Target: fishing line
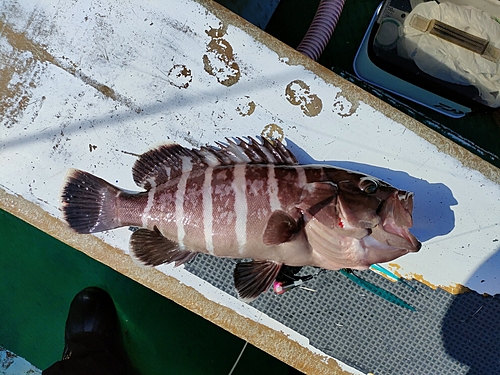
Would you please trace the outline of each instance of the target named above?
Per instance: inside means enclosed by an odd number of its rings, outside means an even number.
[[[245,350],[248,343],[248,341],[246,341],[239,355],[236,360],[236,361],[230,371],[228,375],[232,375],[233,372],[242,356],[244,351]]]
[[[245,343],[240,353],[235,362],[228,375],[232,375],[233,372],[241,358],[247,346],[248,342],[249,341],[245,341]],[[263,312],[261,310],[259,317],[257,321],[257,323],[259,323],[262,317]]]

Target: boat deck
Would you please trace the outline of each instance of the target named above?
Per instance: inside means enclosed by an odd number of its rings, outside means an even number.
[[[367,1],[357,15],[355,4],[348,5],[327,53],[317,64],[294,50],[294,41],[276,39],[290,2],[282,1],[263,31],[213,1],[192,0],[152,2],[125,0],[115,3],[81,1],[69,4],[30,1],[8,1],[0,4],[0,114],[0,198],[3,259],[0,266],[6,281],[0,288],[2,318],[7,322],[0,331],[0,344],[42,369],[59,358],[63,343],[62,332],[69,302],[79,290],[91,284],[105,287],[115,299],[134,363],[146,373],[161,373],[176,365],[176,373],[229,373],[246,340],[259,362],[244,355],[234,373],[287,373],[287,364],[308,374],[414,373],[469,374],[495,373],[498,369],[500,342],[496,326],[500,312],[499,248],[500,176],[494,117],[469,127],[476,117],[467,117],[446,127],[423,111],[415,111],[408,103],[380,100],[379,92],[356,81],[346,65],[365,29],[345,36],[347,28],[360,17],[369,20],[377,5]],[[232,283],[233,261],[201,256],[179,269],[167,264],[153,269],[138,266],[128,255],[128,227],[94,235],[76,235],[61,219],[59,195],[68,168],[85,169],[126,189],[137,191],[130,172],[136,156],[164,142],[177,142],[190,148],[245,135],[281,138],[302,163],[322,163],[364,172],[415,193],[414,234],[424,243],[421,251],[383,265],[406,279],[417,291],[368,271],[358,275],[402,298],[417,309],[412,312],[366,291],[335,271],[323,272],[305,285],[281,296],[268,292],[249,305],[237,299]],[[181,313],[183,324],[171,319]],[[336,53],[342,44],[346,53]]]

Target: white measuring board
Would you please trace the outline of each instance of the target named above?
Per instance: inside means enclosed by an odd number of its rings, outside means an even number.
[[[398,273],[453,292],[464,286],[480,293],[500,294],[500,225],[500,171],[348,83],[211,2],[125,0],[117,2],[91,1],[66,2],[50,1],[6,1],[0,5],[0,93],[0,207],[15,213],[20,202],[37,205],[48,215],[60,219],[60,191],[68,168],[77,168],[91,172],[125,189],[139,191],[132,179],[131,169],[137,155],[165,142],[177,142],[184,146],[195,147],[237,136],[273,136],[282,139],[303,163],[326,163],[371,174],[401,189],[415,192],[413,233],[424,243],[421,251],[395,260],[386,266]],[[167,265],[158,267],[160,271],[195,289],[206,298],[235,312],[285,334],[313,352],[321,354],[305,338],[184,270]],[[128,254],[129,230],[124,228],[95,235],[106,243]],[[42,220],[24,213],[23,219],[43,228]],[[356,374],[355,369],[339,364],[342,369]],[[56,226],[64,230],[65,224],[58,219]]]

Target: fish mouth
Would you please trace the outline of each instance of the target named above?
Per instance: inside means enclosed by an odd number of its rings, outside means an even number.
[[[378,212],[381,219],[379,225],[372,229],[371,236],[382,244],[386,244],[392,247],[406,250],[409,252],[418,252],[422,245],[412,233],[408,230],[413,224],[412,214],[413,210],[413,193],[399,190],[393,193],[389,198],[382,202]]]
[[[421,244],[409,230],[413,223],[412,215],[413,211],[413,193],[394,189],[382,199],[374,199],[371,197],[363,199],[358,196],[352,197],[346,194],[339,197],[337,204],[337,216],[334,225],[343,235],[360,239],[367,235],[376,240],[379,244],[377,247],[389,249],[390,248],[403,250],[405,252],[417,252],[421,248]]]

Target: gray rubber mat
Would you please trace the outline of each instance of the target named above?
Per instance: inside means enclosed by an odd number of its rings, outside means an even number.
[[[480,295],[474,292],[454,296],[441,289],[434,290],[415,280],[407,281],[418,290],[416,291],[400,283],[394,283],[370,271],[355,271],[356,275],[396,295],[415,308],[414,312],[393,304],[362,288],[338,272],[325,271],[303,285],[315,292],[300,288],[296,288],[282,295],[276,294],[270,289],[250,304],[257,309],[308,338],[311,345],[331,356],[365,373],[372,372],[378,375],[413,374],[456,374],[481,375],[498,373],[500,369],[500,298]],[[236,297],[232,275],[236,261],[199,254],[191,263],[186,265],[187,270],[222,290]],[[319,270],[307,267],[301,270],[301,274],[317,274]]]

